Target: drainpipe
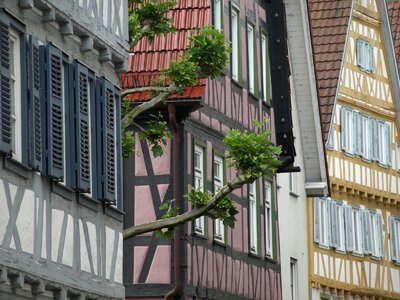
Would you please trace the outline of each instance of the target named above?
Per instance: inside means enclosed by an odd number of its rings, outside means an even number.
[[[179,150],[179,128],[176,119],[176,107],[172,104],[168,104],[169,121],[173,134],[173,143],[172,148],[173,158],[173,199],[175,199],[175,204],[179,209],[181,206],[181,202],[179,190],[180,189],[179,178],[179,163],[180,159]],[[170,252],[173,252],[174,262],[174,285],[173,289],[168,292],[165,296],[164,300],[179,298],[182,288],[181,284],[180,263],[180,245],[181,233],[180,226],[175,227],[175,233],[173,247]]]

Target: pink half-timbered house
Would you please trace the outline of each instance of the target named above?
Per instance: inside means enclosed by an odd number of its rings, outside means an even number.
[[[133,49],[129,61],[128,72],[122,77],[122,86],[126,88],[147,85],[153,79],[188,47],[188,37],[191,30],[212,24],[218,29],[223,31],[232,48],[229,63],[222,76],[214,80],[204,80],[194,87],[187,89],[183,94],[170,97],[167,103],[141,115],[137,121],[143,125],[150,113],[162,113],[168,121],[173,135],[167,146],[165,156],[154,158],[146,142],[137,138],[135,149],[140,155],[133,156],[124,162],[125,227],[149,222],[162,216],[159,206],[170,199],[177,199],[183,212],[191,208],[183,198],[190,185],[203,190],[213,192],[236,175],[234,170],[227,168],[224,156],[225,149],[222,140],[229,129],[253,130],[252,120],[269,119],[267,127],[272,130],[274,142],[282,146],[281,158],[283,162],[280,172],[297,171],[293,165],[294,151],[290,110],[284,8],[283,1],[194,0],[179,2],[169,13],[178,32],[162,37],[156,37],[151,45],[144,39]],[[277,218],[278,200],[276,196],[276,178],[272,175],[234,192],[231,196],[236,203],[238,211],[235,229],[230,229],[218,220],[203,217],[180,227],[180,234],[173,241],[157,238],[154,233],[144,234],[124,241],[124,281],[127,299],[159,299],[165,296],[175,299],[281,299],[280,259],[279,254],[279,233]],[[146,101],[149,95],[138,93],[131,96],[131,100],[137,102]]]

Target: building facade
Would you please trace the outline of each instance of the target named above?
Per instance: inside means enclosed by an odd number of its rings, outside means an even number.
[[[120,299],[124,297],[124,288],[122,284],[122,203],[119,95],[119,74],[125,67],[127,43],[127,28],[126,1],[115,2],[79,1],[30,0],[26,1],[0,1],[0,129],[1,133],[0,142],[1,161],[0,174],[0,299]]]
[[[308,233],[309,251],[309,286],[312,299],[400,299],[400,269],[397,264],[399,243],[398,228],[398,215],[399,185],[398,162],[399,157],[398,134],[399,79],[386,1],[365,0],[345,1],[320,1],[308,0],[308,7],[316,82],[330,193],[330,197],[316,197],[308,199],[307,206],[309,221]]]
[[[154,112],[169,113],[169,124],[177,123],[173,129],[174,137],[168,143],[163,157],[154,158],[145,141],[137,139],[135,150],[143,155],[133,157],[124,163],[125,214],[125,227],[145,223],[161,217],[159,206],[172,198],[177,199],[189,192],[189,185],[204,191],[214,192],[226,182],[234,178],[235,171],[227,167],[224,155],[225,147],[222,142],[229,129],[254,130],[252,120],[270,119],[265,126],[273,132],[272,139],[283,146],[281,171],[292,170],[295,155],[291,123],[284,13],[283,1],[228,1],[216,0],[181,2],[169,12],[178,31],[175,36],[155,38],[151,47],[143,40],[135,47],[122,82],[124,87],[139,87],[141,82],[149,82],[148,78],[156,75],[188,47],[185,38],[190,30],[211,24],[223,32],[231,44],[230,62],[222,76],[214,80],[200,81],[198,85],[187,90],[183,94],[170,97],[166,105],[155,108]],[[219,221],[205,216],[180,227],[180,238],[175,237],[174,242],[157,238],[154,233],[144,234],[124,241],[124,281],[127,299],[162,298],[179,284],[180,289],[175,298],[195,297],[202,299],[282,299],[280,260],[279,229],[277,218],[277,190],[276,177],[272,175],[233,192],[230,196],[235,202],[239,212],[236,216],[237,222],[232,230]],[[133,101],[143,101],[144,94],[136,93],[131,96]],[[181,200],[181,212],[191,209],[190,204]],[[137,120],[145,125],[146,115]],[[279,39],[283,43],[271,43]],[[280,99],[275,107],[275,98]],[[282,125],[275,131],[278,122]],[[271,18],[276,12],[279,17]],[[146,65],[140,63],[145,60]]]

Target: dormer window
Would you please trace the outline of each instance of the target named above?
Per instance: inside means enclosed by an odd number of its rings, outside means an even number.
[[[357,64],[361,69],[362,70],[368,72],[374,72],[374,47],[367,41],[358,38],[357,43]]]

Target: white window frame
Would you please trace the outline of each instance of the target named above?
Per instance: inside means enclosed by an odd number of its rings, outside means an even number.
[[[248,78],[249,92],[253,94],[255,94],[256,83],[255,82],[256,78],[255,73],[256,68],[255,57],[255,26],[252,24],[248,22],[247,25],[247,44],[248,66]]]
[[[258,254],[259,245],[258,236],[258,225],[257,227],[258,222],[257,217],[258,219],[257,210],[257,195],[256,190],[257,186],[256,182],[252,182],[254,183],[248,184],[249,194],[249,232],[250,236],[249,238],[250,248],[250,252],[254,254]]]
[[[267,181],[264,182],[265,206],[265,255],[272,258],[273,256],[273,246],[272,235],[273,237],[272,230],[272,197],[272,186],[271,182]]]
[[[222,31],[223,29],[223,0],[213,0],[213,16],[214,26],[217,30]]]
[[[389,218],[389,222],[390,242],[389,240],[390,246],[390,259],[396,263],[396,264],[400,264],[400,257],[399,253],[400,247],[400,217],[392,216]]]
[[[370,137],[371,139],[370,131],[371,127],[370,126],[370,119],[367,115],[363,114],[362,115],[362,140],[363,146],[362,144],[363,150],[362,155],[364,159],[369,160],[371,159],[371,144]]]
[[[297,300],[298,298],[298,291],[297,293],[298,288],[298,286],[297,288],[298,283],[297,279],[298,277],[297,260],[293,258],[290,258],[290,284],[291,300]]]
[[[268,93],[268,82],[269,78],[268,73],[268,65],[267,61],[268,57],[267,58],[268,48],[268,44],[267,35],[263,32],[261,32],[261,57],[262,63],[261,67],[262,75],[262,87],[263,91],[262,95],[263,99],[265,102],[269,102],[269,99],[270,95],[266,93]]]
[[[12,158],[22,163],[22,130],[21,97],[21,68],[20,37],[19,33],[15,29],[10,28],[10,61],[11,89],[11,124],[11,144]]]
[[[376,258],[382,258],[381,240],[380,239],[383,228],[379,228],[379,223],[380,225],[378,218],[381,218],[381,215],[376,212],[370,211],[369,214],[369,220],[371,244],[371,255]]]
[[[397,159],[396,160],[397,164],[396,165],[397,171],[400,171],[400,143],[397,143],[396,146],[396,155]]]
[[[379,138],[379,163],[383,166],[390,166],[391,164],[391,125],[389,122],[379,121],[378,120]]]
[[[214,192],[216,192],[222,188],[224,180],[224,164],[223,159],[221,156],[215,155],[214,158]],[[214,229],[215,227],[214,235],[214,239],[220,242],[225,242],[225,227],[222,220],[218,219],[214,219]]]
[[[205,150],[204,147],[198,146],[200,145],[195,145],[194,154],[193,170],[194,172],[194,188],[199,191],[204,192],[205,191],[204,182],[205,175],[204,172],[204,154]],[[195,224],[194,229],[196,234],[203,235],[205,235],[205,218],[206,217],[202,216],[196,219],[195,220]],[[199,165],[197,165],[196,156],[198,155],[199,157]]]
[[[345,238],[344,215],[344,207],[342,202],[332,201],[331,200],[330,217],[330,222],[329,222],[331,230],[331,245],[338,251],[345,252]]]
[[[330,231],[329,220],[330,218],[328,209],[329,207],[328,200],[324,198],[314,198],[314,240],[320,247],[325,248],[329,248],[330,244]],[[318,234],[318,239],[317,237]]]
[[[362,115],[360,112],[354,111],[353,112],[354,132],[354,154],[362,156],[364,151],[363,148],[363,133],[362,128],[363,130],[362,119]]]
[[[351,219],[353,231],[353,253],[355,254],[362,255],[363,253],[363,234],[362,230],[361,213],[361,209],[356,207],[352,207],[351,212]]]
[[[368,41],[360,39],[358,39],[357,42],[357,64],[361,69],[362,70],[369,73],[374,72],[374,67],[375,63],[374,56],[374,48]]]
[[[235,8],[237,7],[232,6],[231,9],[231,45],[232,49],[231,56],[231,65],[232,79],[236,81],[239,81],[239,55],[240,51],[239,46],[240,22],[240,15],[239,10]]]

